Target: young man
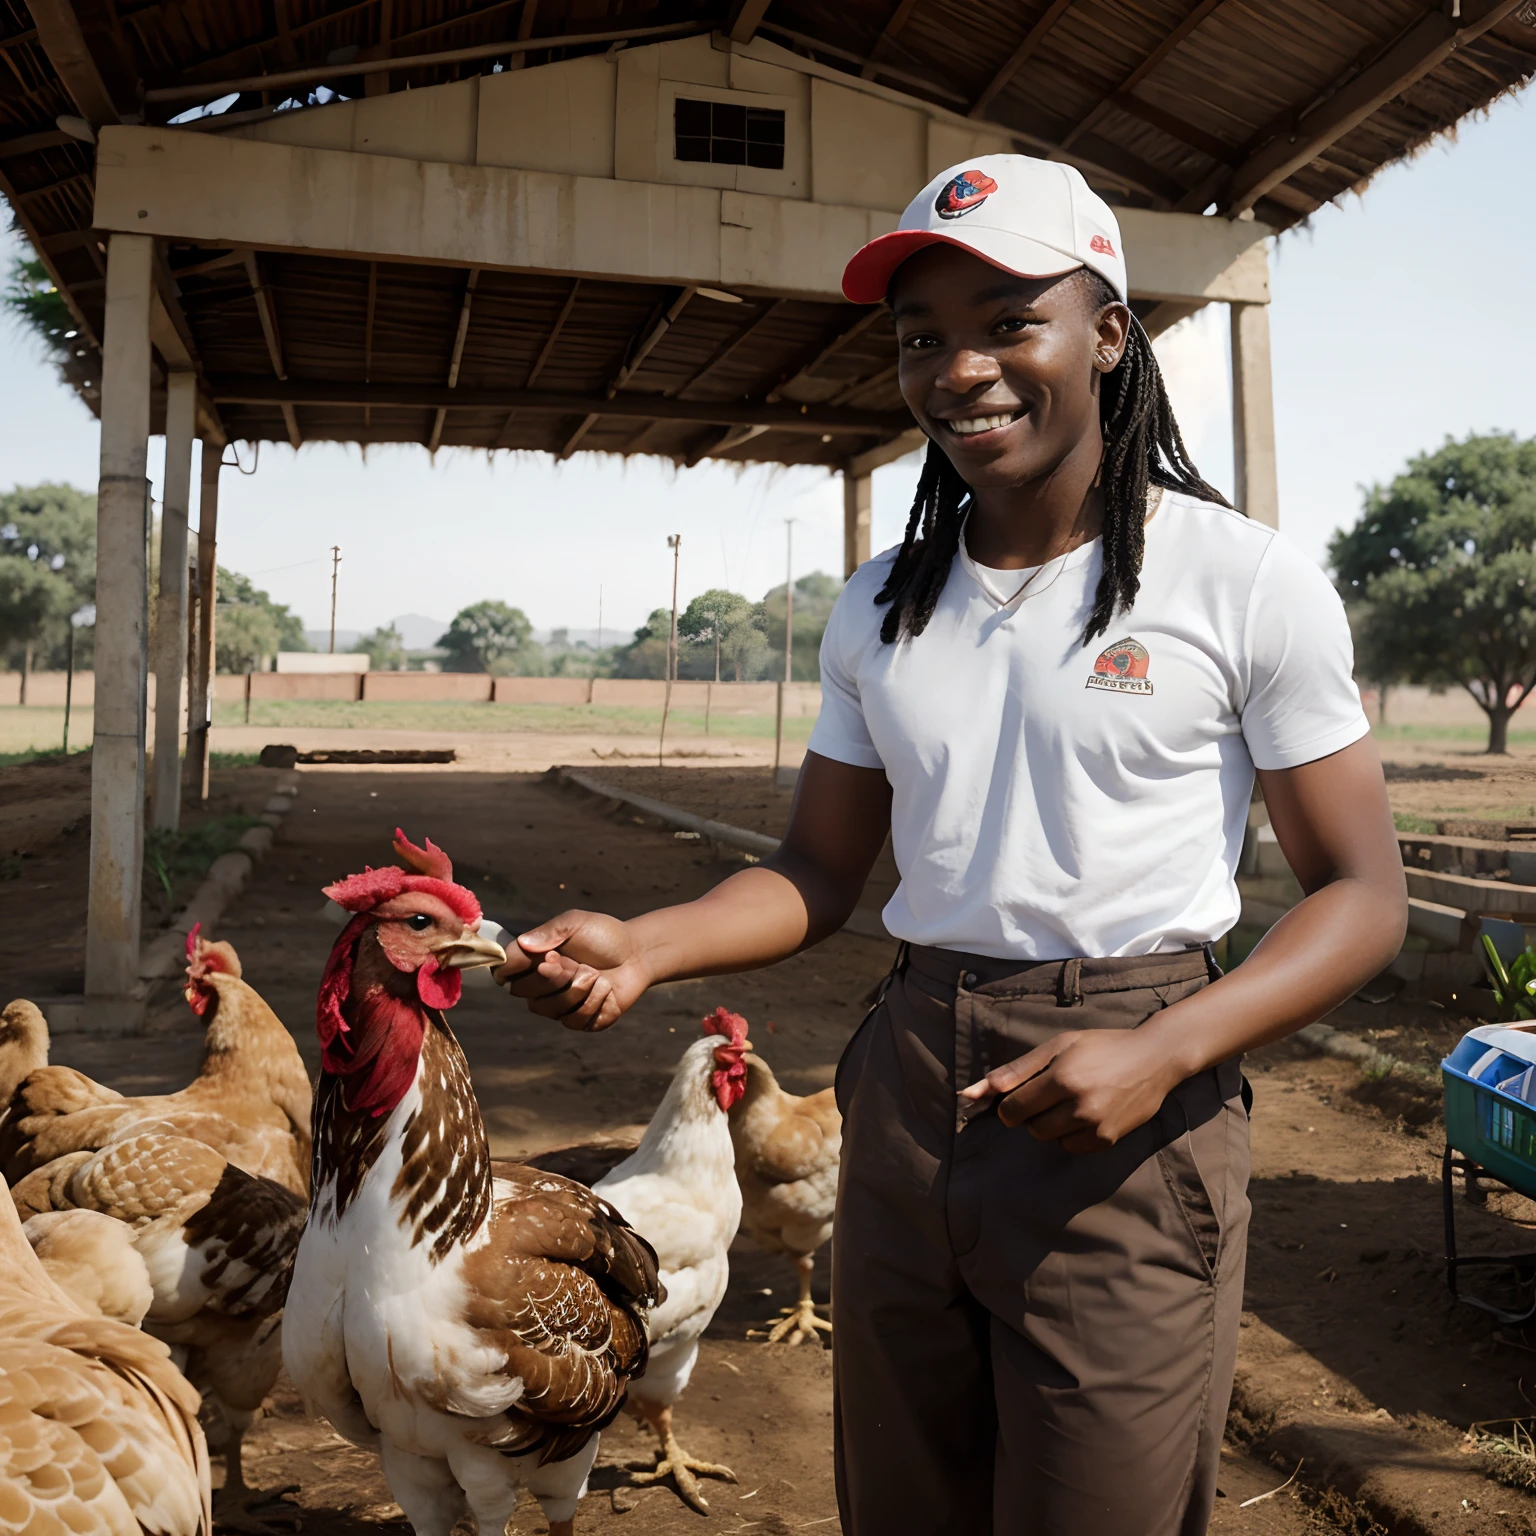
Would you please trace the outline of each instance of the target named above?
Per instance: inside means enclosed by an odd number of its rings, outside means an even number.
[[[1194,1536],[1207,1527],[1235,1358],[1247,1227],[1247,1116],[1239,1056],[1324,1014],[1395,957],[1406,925],[1405,883],[1383,780],[1354,685],[1346,618],[1323,573],[1274,533],[1231,510],[1188,461],[1148,340],[1131,314],[1115,215],[1069,166],[997,155],[951,169],[918,194],[896,230],[855,254],[843,283],[854,303],[890,302],[897,326],[902,395],[931,441],[903,545],[860,568],[838,601],[822,647],[823,702],[780,853],[694,902],[629,921],[570,911],[525,936],[501,977],[539,1012],[581,1029],[607,1028],[655,981],[763,966],[820,940],[847,919],[888,830],[903,880],[884,917],[903,945],[881,1001],[852,1040],[838,1072],[846,1132],[834,1253],[838,1477],[844,1530],[852,1536]],[[1233,974],[1220,977],[1209,950],[1241,910],[1234,878],[1256,769],[1276,837],[1307,894]]]

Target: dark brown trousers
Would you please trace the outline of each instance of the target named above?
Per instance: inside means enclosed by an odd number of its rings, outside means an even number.
[[[838,1497],[846,1536],[1201,1536],[1209,1520],[1236,1355],[1248,1219],[1248,1126],[1238,1065],[1230,1062],[1182,1083],[1150,1122],[1105,1152],[1077,1156],[958,1104],[956,1091],[1064,1030],[1131,1028],[1207,983],[1202,952],[1128,959],[1047,962],[1026,966],[941,950],[911,949],[891,977],[884,997],[851,1041],[837,1074],[845,1134],[833,1256]]]

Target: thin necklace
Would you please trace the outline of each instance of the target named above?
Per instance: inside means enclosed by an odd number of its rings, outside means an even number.
[[[1011,597],[1003,604],[1003,608],[1012,607],[1022,599],[1027,590],[1049,565],[1071,553],[1067,546],[1079,530],[1087,500],[1086,496],[1063,542],[1062,548],[1033,570]],[[1098,488],[1102,480],[1103,465],[1102,458],[1090,488],[1090,493]],[[1041,590],[1049,590],[1061,573],[1059,568],[1049,585]]]

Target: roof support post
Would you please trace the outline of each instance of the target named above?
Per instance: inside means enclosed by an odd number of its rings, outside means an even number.
[[[1266,304],[1230,304],[1235,488],[1236,506],[1249,517],[1271,527],[1279,527],[1278,480],[1274,417],[1269,318]]]
[[[219,475],[222,464],[223,444],[204,437],[202,445],[197,561],[198,621],[194,663],[188,697],[188,730],[185,777],[188,794],[204,802],[209,796],[209,739],[215,688],[215,617],[217,576],[216,553]]]
[[[156,675],[154,750],[151,821],[155,828],[174,832],[179,827],[181,697],[186,640],[188,596],[187,552],[192,448],[197,404],[196,375],[185,371],[173,371],[168,374],[165,431],[165,474],[162,506],[158,601],[156,613],[154,670]]]
[[[132,999],[138,974],[144,824],[148,494],[146,475],[150,400],[150,322],[154,253],[152,237],[117,233],[109,238],[102,372],[95,667],[96,693],[91,792],[91,835],[85,991],[95,1006],[88,1017],[109,1031],[137,1025]]]
[[[872,473],[859,474],[850,463],[843,469],[844,511],[844,557],[845,579],[851,578],[855,571],[871,557],[872,495]]]

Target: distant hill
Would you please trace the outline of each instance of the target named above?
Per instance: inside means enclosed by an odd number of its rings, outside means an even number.
[[[448,630],[450,621],[437,619],[418,614],[407,614],[393,618],[392,623],[401,637],[402,644],[407,651],[429,650],[435,648],[438,640]]]
[[[351,651],[361,637],[361,631],[337,628],[334,647],[338,653]],[[315,651],[324,652],[329,649],[330,635],[328,629],[305,629],[303,633],[310,645]]]

